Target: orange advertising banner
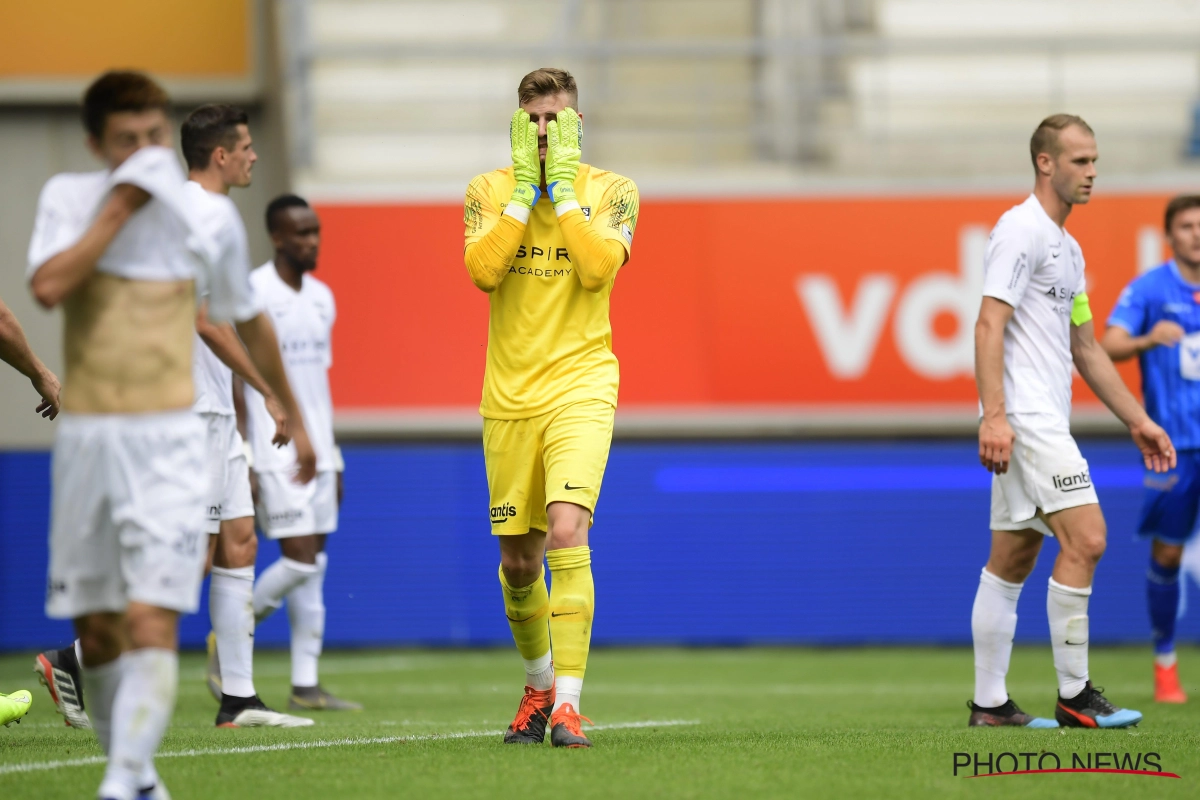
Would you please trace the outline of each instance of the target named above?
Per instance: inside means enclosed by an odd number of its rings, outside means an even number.
[[[969,406],[975,402],[972,345],[986,239],[1000,214],[1023,199],[1022,195],[946,197],[643,201],[632,259],[620,272],[612,299],[614,348],[621,362],[621,407],[787,405]],[[462,263],[461,209],[456,205],[328,205],[320,206],[324,235],[319,275],[332,285],[340,308],[334,335],[333,400],[341,411],[472,407],[479,401],[487,339],[488,300],[468,279]],[[1166,194],[1105,195],[1074,211],[1066,226],[1082,245],[1098,331],[1124,285],[1142,268],[1162,260],[1161,220]],[[1077,401],[1097,403],[1077,378]],[[1136,366],[1123,365],[1128,381],[1136,378]]]

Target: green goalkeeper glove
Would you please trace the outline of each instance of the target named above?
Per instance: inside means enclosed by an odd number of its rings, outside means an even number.
[[[510,202],[530,210],[537,202],[541,193],[539,186],[541,175],[541,166],[539,154],[537,125],[531,121],[527,112],[519,108],[512,116],[510,128],[510,137],[514,175],[517,184],[512,195]]]
[[[565,108],[557,114],[557,120],[547,123],[547,146],[546,171],[547,191],[559,215],[578,206],[573,184],[578,173],[580,164],[582,136],[582,123],[577,113],[572,108]]]

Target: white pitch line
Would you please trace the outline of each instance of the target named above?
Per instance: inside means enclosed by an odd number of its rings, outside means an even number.
[[[503,735],[504,730],[490,731],[469,731],[441,734],[424,734],[377,737],[288,742],[274,744],[224,748],[195,749],[156,753],[155,759],[258,753],[394,743],[490,737]],[[0,775],[51,770],[106,763],[106,758],[101,756],[44,762],[20,763],[0,765]],[[590,726],[587,730],[609,730],[683,726],[699,724],[699,720],[646,721],[606,724]]]

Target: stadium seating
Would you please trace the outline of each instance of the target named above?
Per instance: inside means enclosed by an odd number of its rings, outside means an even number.
[[[505,124],[518,78],[533,65],[558,64],[572,70],[581,82],[590,160],[633,174],[686,187],[724,175],[743,175],[753,184],[808,175],[946,178],[1024,174],[1023,144],[1034,121],[1059,109],[1081,114],[1097,128],[1109,172],[1170,171],[1193,149],[1194,107],[1200,92],[1200,50],[1191,44],[1200,33],[1200,3],[1167,0],[1078,2],[1074,0],[671,0],[536,0],[518,5],[497,0],[309,1],[286,5],[284,45],[299,184],[327,195],[445,198],[459,195],[465,177],[507,162]]]

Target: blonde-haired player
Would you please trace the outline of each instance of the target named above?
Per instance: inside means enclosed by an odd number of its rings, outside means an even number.
[[[543,68],[524,76],[518,88],[519,105],[510,124],[513,165],[478,176],[468,186],[465,207],[465,262],[473,284],[490,295],[489,342],[481,408],[492,532],[500,537],[500,577],[506,614],[526,670],[526,690],[505,742],[541,744],[549,721],[553,746],[588,747],[592,744],[582,732],[579,702],[590,641],[594,602],[588,534],[610,448],[619,377],[617,360],[611,349],[609,299],[617,272],[628,260],[638,214],[638,192],[632,180],[581,163],[582,122],[575,79],[562,69]],[[553,584],[548,592],[542,558],[549,566]]]

